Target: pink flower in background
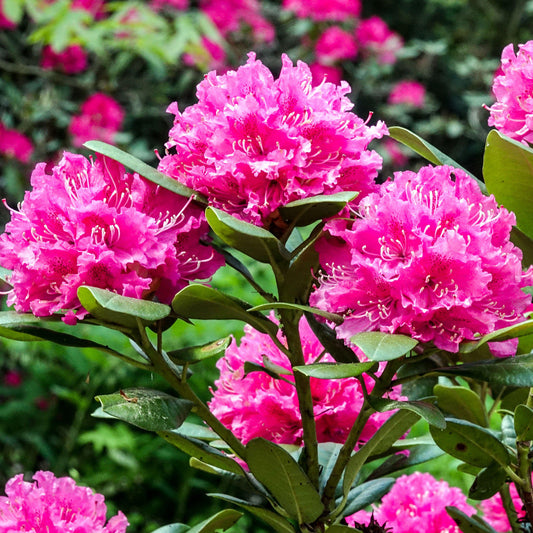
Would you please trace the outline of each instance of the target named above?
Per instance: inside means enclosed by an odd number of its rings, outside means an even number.
[[[106,523],[106,515],[107,509],[103,495],[94,492],[89,488],[78,486],[71,477],[56,478],[52,472],[38,471],[33,476],[34,483],[23,481],[23,474],[16,475],[8,481],[5,488],[6,496],[0,496],[0,533],[28,532],[73,533],[124,533],[128,525],[127,517],[120,511]]]
[[[424,86],[417,81],[409,80],[404,80],[397,83],[392,89],[387,102],[392,105],[403,104],[417,108],[424,108],[426,91]]]
[[[357,48],[354,36],[350,33],[337,26],[332,26],[324,31],[317,40],[315,48],[315,54],[319,62],[323,64],[331,64],[337,61],[351,59],[355,58],[357,54]]]
[[[344,315],[345,320],[337,329],[337,334],[346,341],[359,332],[377,330],[390,333],[403,333],[424,342],[432,342],[440,349],[457,352],[460,342],[523,321],[532,297],[521,290],[533,283],[533,269],[523,273],[521,264],[522,252],[509,241],[511,228],[515,221],[514,215],[498,205],[493,196],[485,197],[473,179],[460,170],[445,166],[437,167],[426,166],[417,173],[407,171],[395,173],[395,180],[384,183],[378,192],[363,199],[359,206],[359,217],[351,224],[346,221],[332,221],[326,226],[332,237],[321,242],[318,246],[320,261],[325,273],[320,280],[320,285],[311,298],[311,305]]]
[[[402,145],[393,139],[391,138],[386,138],[383,142],[383,147],[389,159],[385,158],[385,161],[389,161],[397,168],[405,167],[409,159],[409,158],[406,154],[402,149]]]
[[[172,8],[176,10],[184,10],[188,8],[188,0],[151,0],[150,5],[153,10],[158,11],[166,7]]]
[[[105,16],[105,0],[72,0],[72,9],[80,9],[86,11],[98,20]]]
[[[20,386],[22,383],[22,374],[15,370],[9,370],[4,374],[3,381],[4,385],[15,388]]]
[[[77,45],[73,45],[66,48],[60,52],[55,52],[51,46],[48,45],[43,48],[41,60],[41,67],[45,69],[55,69],[63,72],[67,74],[75,74],[84,71],[87,66],[87,54],[81,46]]]
[[[366,122],[350,111],[353,105],[345,95],[350,90],[346,81],[337,86],[326,82],[313,88],[311,71],[303,61],[294,66],[287,56],[283,55],[283,65],[279,78],[275,80],[269,69],[250,53],[248,62],[237,70],[220,76],[211,71],[197,87],[198,103],[180,112],[175,102],[167,110],[176,116],[166,146],[168,151],[159,164],[159,170],[207,196],[211,204],[245,220],[268,228],[275,224],[284,225],[277,209],[291,201],[319,194],[330,194],[346,190],[359,191],[364,195],[376,188],[374,180],[381,165],[381,156],[367,149],[369,142],[387,133],[385,125],[381,122],[369,128]]]
[[[283,0],[282,7],[295,13],[298,18],[310,18],[316,21],[337,21],[341,22],[346,20],[346,18],[357,18],[361,15],[362,6],[360,0]]]
[[[28,163],[33,153],[33,144],[29,138],[16,130],[7,128],[0,121],[0,154],[17,160],[23,163]]]
[[[3,3],[11,0],[0,0],[0,29],[14,29],[17,25],[17,23],[13,21],[6,17],[3,5],[5,4]]]
[[[384,496],[380,505],[373,505],[372,512],[366,511],[360,511],[346,518],[348,525],[356,528],[360,525],[368,525],[372,515],[379,524],[391,529],[391,533],[460,533],[460,529],[446,511],[445,506],[453,506],[470,516],[475,514],[475,509],[467,504],[465,495],[457,488],[451,487],[444,481],[437,481],[428,473],[415,472],[409,475],[404,475],[398,478],[389,493]]]
[[[221,375],[215,382],[216,389],[208,406],[214,415],[240,439],[246,442],[257,437],[262,437],[276,443],[301,445],[303,434],[297,396],[289,360],[275,345],[267,334],[260,333],[249,326],[245,326],[245,334],[238,345],[234,340],[217,366]],[[363,404],[364,399],[361,385],[356,378],[329,380],[311,378],[311,390],[314,402],[314,411],[317,428],[318,442],[344,442]],[[300,326],[305,363],[313,362],[322,352],[323,348],[310,329],[306,321],[302,319]],[[244,365],[247,361],[263,366],[263,356],[271,363],[287,369],[286,381],[274,379],[264,372],[252,372],[245,375]],[[363,431],[361,441],[367,441],[392,413],[374,413]],[[365,374],[363,378],[369,392],[373,386],[373,380]],[[400,399],[399,389],[395,388],[389,397]],[[330,356],[326,355],[321,362],[334,362]]]
[[[126,174],[122,166],[107,158],[99,158],[93,162],[82,156],[66,152],[62,160],[47,175],[45,163],[39,163],[31,175],[33,190],[27,193],[17,212],[13,210],[5,233],[0,236],[0,265],[13,270],[10,281],[13,288],[6,301],[20,312],[31,312],[37,316],[48,316],[59,311],[68,311],[63,321],[73,323],[87,314],[78,301],[77,290],[82,284],[111,290],[121,295],[138,298],[150,298],[155,295],[160,302],[169,303],[175,294],[191,280],[209,278],[224,261],[211,248],[200,244],[209,231],[202,209],[185,198],[160,188],[134,174]]]
[[[342,78],[343,73],[341,68],[334,66],[329,65],[325,65],[318,63],[309,64],[309,68],[312,75],[312,82],[314,86],[319,85],[324,81],[331,83],[335,85],[340,85]]]
[[[117,132],[121,129],[124,116],[124,112],[121,106],[112,98],[102,93],[95,93],[86,100],[81,106],[81,113],[73,117],[69,126],[69,130],[73,138],[73,145],[77,147],[82,146],[87,140],[97,140],[112,143]]]
[[[401,36],[391,30],[383,19],[377,16],[373,16],[368,19],[362,20],[359,24],[356,30],[356,39],[362,52],[366,56],[375,57],[379,64],[393,64],[397,58],[397,54],[403,47],[403,40]]]
[[[533,144],[533,71],[531,67],[533,60],[533,41],[529,41],[524,44],[518,45],[518,52],[515,56],[514,45],[510,44],[503,49],[501,57],[501,66],[494,79],[492,89],[497,102],[487,109],[491,112],[488,121],[489,126],[493,126],[502,133],[527,145],[529,143]]]

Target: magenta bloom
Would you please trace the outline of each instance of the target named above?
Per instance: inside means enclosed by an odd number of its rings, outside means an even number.
[[[445,166],[438,167],[426,166],[416,174],[410,171],[395,173],[395,180],[383,184],[379,192],[364,198],[359,207],[359,217],[351,224],[345,221],[333,221],[326,226],[332,237],[322,242],[318,247],[324,274],[316,291],[312,296],[312,305],[344,315],[345,321],[336,329],[339,337],[348,340],[356,333],[375,330],[409,335],[423,342],[431,342],[442,349],[457,353],[460,341],[471,340],[500,328],[521,322],[531,302],[531,297],[521,290],[533,283],[533,269],[523,273],[521,265],[522,252],[509,241],[511,228],[515,221],[514,215],[498,205],[493,196],[484,197],[473,179],[460,170]]]
[[[335,85],[340,85],[342,78],[342,69],[336,66],[328,65],[324,65],[320,63],[316,62],[317,63],[310,64],[309,68],[312,75],[312,82],[314,86],[320,85],[322,82],[326,81]]]
[[[320,194],[330,194],[346,190],[367,193],[375,189],[374,179],[381,165],[381,157],[375,152],[366,149],[370,141],[388,133],[383,122],[371,127],[349,110],[354,106],[345,95],[350,89],[345,81],[339,87],[327,82],[313,88],[310,68],[301,61],[295,67],[287,56],[283,55],[283,67],[278,79],[250,52],[248,62],[237,70],[218,76],[211,71],[197,87],[198,103],[180,112],[175,102],[167,110],[175,115],[174,126],[170,131],[170,139],[166,144],[169,154],[161,159],[158,169],[207,196],[211,204],[244,220],[269,228],[272,223],[283,225],[277,209],[292,201]]]
[[[337,21],[341,22],[348,18],[358,18],[362,8],[360,0],[283,0],[283,8],[293,11],[300,18],[310,18],[316,21]]]
[[[424,86],[417,81],[409,80],[404,80],[397,83],[393,88],[390,94],[389,93],[388,103],[393,105],[402,104],[417,108],[424,108],[426,91]]]
[[[45,163],[39,163],[31,175],[33,190],[27,193],[18,211],[12,210],[12,217],[0,239],[0,264],[13,271],[10,281],[13,288],[6,301],[20,312],[31,312],[37,316],[48,316],[56,312],[69,311],[63,320],[73,323],[87,314],[77,298],[77,289],[82,285],[95,286],[113,291],[121,295],[138,298],[156,297],[160,302],[169,303],[175,294],[191,280],[209,278],[222,263],[221,258],[210,248],[199,243],[209,231],[202,210],[187,199],[160,188],[134,174],[126,174],[122,166],[108,158],[99,158],[93,162],[79,155],[66,152],[62,160],[47,175]]]
[[[364,55],[376,58],[377,61],[382,64],[392,64],[396,62],[398,52],[403,46],[403,39],[396,33],[391,30],[383,19],[377,16],[373,16],[368,19],[362,20],[356,30],[356,39]]]
[[[33,475],[34,483],[23,481],[23,474],[17,475],[8,481],[5,488],[6,496],[0,496],[0,533],[30,532],[65,533],[124,533],[128,525],[125,515],[120,511],[106,523],[106,507],[103,495],[94,492],[89,488],[78,486],[71,477],[56,478],[52,472],[38,471]]]
[[[398,478],[389,493],[384,496],[380,505],[373,505],[373,511],[360,511],[346,518],[347,524],[354,528],[359,524],[368,525],[372,514],[377,522],[381,525],[391,529],[391,533],[460,533],[461,531],[446,511],[445,506],[453,506],[470,516],[475,514],[475,509],[467,504],[465,495],[457,488],[451,487],[444,481],[437,481],[428,473],[415,472],[409,475],[404,475]]]
[[[353,33],[348,32],[337,26],[332,26],[324,31],[317,40],[315,48],[315,52],[318,62],[325,64],[331,64],[337,61],[351,59],[355,58],[357,54],[357,47]]]
[[[73,138],[73,145],[77,147],[82,146],[87,140],[97,140],[112,143],[117,132],[121,129],[124,116],[124,112],[121,106],[112,98],[102,93],[95,93],[86,100],[81,106],[81,113],[73,117],[69,126],[69,130]]]
[[[84,71],[87,66],[87,54],[81,46],[77,45],[73,45],[66,48],[60,52],[55,52],[51,46],[48,45],[43,48],[41,62],[41,67],[45,69],[55,69],[63,72],[67,74],[75,74]]]
[[[531,66],[533,59],[533,40],[524,44],[520,44],[516,56],[513,44],[509,44],[503,49],[501,57],[501,67],[495,77],[492,88],[496,101],[489,109],[490,113],[488,121],[489,126],[493,126],[502,133],[525,144],[533,143],[533,70]]]
[[[216,389],[208,406],[214,415],[240,439],[245,443],[256,437],[262,437],[276,443],[301,445],[303,435],[296,391],[293,384],[294,380],[288,358],[274,344],[268,335],[259,332],[249,326],[245,326],[245,333],[238,346],[235,339],[226,351],[225,356],[216,363],[221,375],[215,382]],[[318,441],[343,443],[347,436],[363,404],[364,398],[360,382],[355,378],[328,380],[311,378],[311,390],[313,398]],[[306,363],[312,362],[322,353],[323,348],[310,329],[306,321],[302,319],[300,326],[303,350]],[[252,372],[245,376],[244,365],[247,361],[262,365],[264,356],[272,363],[288,370],[288,375],[283,375],[287,381],[277,380],[262,372]],[[361,441],[367,441],[391,414],[389,413],[374,413],[363,431]],[[373,380],[365,374],[363,378],[368,391],[372,390]],[[390,398],[400,399],[400,393],[398,388],[392,391]],[[327,354],[321,361],[332,362],[332,358]]]
[[[17,160],[23,163],[28,163],[33,153],[34,148],[32,142],[27,136],[16,130],[7,128],[0,121],[0,154]]]

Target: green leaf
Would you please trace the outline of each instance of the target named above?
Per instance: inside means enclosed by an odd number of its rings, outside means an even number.
[[[250,312],[250,305],[232,296],[227,295],[213,288],[198,284],[190,284],[179,292],[175,297],[172,303],[172,308],[177,315],[189,319],[205,319],[226,320],[233,319],[247,322],[259,331],[275,335],[278,330],[278,326],[258,312]]]
[[[218,357],[224,354],[233,337],[229,336],[213,342],[198,346],[189,347],[169,352],[168,353],[169,358],[176,364],[181,365],[187,363],[191,364],[199,362],[212,357]]]
[[[372,361],[360,363],[318,363],[294,367],[294,370],[307,376],[322,379],[339,379],[351,377],[357,377],[370,370],[371,368],[376,367],[376,362]]]
[[[526,405],[518,405],[514,413],[514,426],[518,440],[523,441],[528,441],[533,440],[533,409],[532,409]]]
[[[479,472],[469,490],[468,497],[477,500],[484,500],[489,498],[498,492],[507,479],[507,474],[504,468],[495,462]]]
[[[207,426],[189,422],[185,421],[179,428],[179,434],[184,436],[202,440],[212,441],[220,438],[212,429]]]
[[[185,533],[190,530],[190,526],[180,523],[173,523],[175,524],[170,524],[157,529],[151,533]]]
[[[320,468],[319,479],[319,490],[322,491],[325,487],[336,463],[340,451],[342,447],[341,443],[325,442],[318,444],[318,456]]]
[[[453,457],[455,457],[466,463],[482,467],[488,467],[494,462],[500,465],[505,466],[509,465],[510,461],[509,453],[504,445],[492,432],[485,428],[464,420],[450,418],[446,418],[446,428],[442,430],[434,427],[430,427],[431,434],[436,444],[444,451]]]
[[[533,319],[531,319],[526,321],[510,326],[496,330],[482,337],[478,341],[465,342],[460,347],[460,353],[469,353],[474,351],[484,344],[488,342],[508,340],[514,338],[528,335],[533,333]]]
[[[495,359],[493,360],[468,363],[451,367],[438,368],[436,370],[439,374],[468,377],[478,381],[485,381],[495,385],[513,387],[533,387],[533,354],[527,355]]]
[[[12,271],[0,266],[0,280],[4,281],[7,283],[9,283],[10,278],[12,274]]]
[[[360,348],[368,358],[373,361],[389,361],[401,357],[411,351],[418,343],[415,339],[401,334],[391,334],[374,331],[372,332],[365,332],[357,334],[351,337],[351,342]]]
[[[288,262],[291,256],[282,243],[271,233],[263,228],[254,225],[240,220],[216,208],[208,207],[206,211],[206,218],[210,226],[216,235],[222,239],[227,245],[244,253],[255,260],[268,264]]]
[[[445,418],[439,409],[433,405],[425,401],[400,401],[381,398],[373,400],[370,403],[375,410],[379,412],[385,412],[397,409],[403,409],[411,411],[417,414],[422,418],[426,420],[430,425],[443,430],[446,426]]]
[[[279,209],[281,216],[287,221],[291,222],[296,226],[306,226],[320,220],[334,216],[342,210],[347,204],[357,197],[358,192],[345,191],[329,195],[318,195],[294,201],[287,204]]]
[[[523,255],[522,260],[522,265],[523,269],[527,269],[529,266],[533,265],[533,240],[515,226],[512,228],[511,233],[510,239],[513,244],[521,249]]]
[[[2,3],[3,15],[10,21],[16,24],[20,23],[24,12],[24,0],[10,0]]]
[[[18,313],[14,311],[2,311],[0,314],[0,337],[22,341],[39,341],[43,340],[41,336],[26,332],[25,330],[33,324],[43,324],[43,320],[29,313]]]
[[[484,408],[478,395],[474,392],[466,387],[452,386],[446,386],[437,384],[432,391],[437,398],[437,403],[440,409],[454,417],[464,419],[481,426],[485,426],[487,422]]]
[[[151,324],[157,321],[165,318],[170,314],[171,310],[169,306],[157,302],[122,296],[107,290],[95,287],[83,286],[78,288],[78,297],[82,305],[93,317],[104,322],[112,323],[131,328],[137,328],[137,322],[136,318],[140,318],[144,324]]]
[[[114,146],[101,141],[93,140],[84,143],[84,146],[89,149],[108,157],[122,164],[148,180],[156,184],[181,196],[188,197],[193,197],[199,202],[207,203],[207,200],[199,193],[185,186],[176,180],[169,177],[132,155]]]
[[[216,514],[193,527],[188,530],[187,533],[214,533],[220,530],[225,531],[236,523],[241,517],[242,513],[232,509],[228,509],[219,512]]]
[[[244,472],[241,466],[235,460],[211,446],[200,440],[188,436],[177,430],[161,431],[157,433],[170,443],[188,455],[197,459],[207,464],[223,470],[240,476],[244,476]]]
[[[516,216],[518,228],[528,236],[533,238],[533,212],[530,201],[533,194],[533,150],[519,142],[509,138],[495,130],[491,130],[487,136],[483,164],[483,175],[488,191],[494,195],[499,204],[503,204],[507,209],[514,212]]]
[[[326,529],[327,533],[361,533],[361,530],[349,527],[344,525],[338,524],[334,524]]]
[[[452,506],[446,506],[446,511],[459,527],[462,533],[496,533],[496,531],[488,524],[475,514],[472,518],[457,508]]]
[[[259,482],[264,485],[290,517],[297,520],[299,524],[306,523],[311,523],[321,515],[324,509],[320,496],[305,473],[291,455],[282,448],[273,443],[261,438],[251,439],[247,446],[247,460],[250,470]]]
[[[156,390],[140,388],[129,388],[113,394],[96,396],[96,400],[100,402],[104,412],[147,431],[164,431],[177,428],[182,424],[189,413],[193,405],[189,400],[177,398]]]
[[[362,509],[378,500],[387,493],[395,482],[395,478],[383,478],[368,481],[351,489],[348,495],[346,506],[343,511],[343,516],[348,516]],[[341,499],[337,502],[340,503]]]
[[[336,324],[341,324],[343,321],[343,317],[336,314],[324,311],[320,309],[304,305],[284,302],[274,302],[257,305],[249,309],[249,312],[276,309],[291,309],[313,314],[324,318]]]

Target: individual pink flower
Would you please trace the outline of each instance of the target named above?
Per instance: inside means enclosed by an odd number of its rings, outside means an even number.
[[[357,46],[353,34],[337,26],[332,26],[324,31],[317,40],[315,47],[315,54],[319,62],[323,64],[332,64],[338,61],[346,60],[355,58],[357,54]]]
[[[22,383],[23,379],[21,373],[15,370],[9,370],[4,374],[3,381],[4,385],[15,388],[19,387]]]
[[[33,476],[34,483],[23,481],[23,474],[16,475],[8,481],[5,488],[6,496],[0,496],[0,533],[29,532],[66,533],[124,533],[129,524],[124,514],[120,511],[106,522],[107,509],[103,495],[94,492],[89,488],[78,486],[71,477],[56,478],[52,472],[38,471]]]
[[[261,333],[249,326],[245,326],[245,333],[238,346],[234,339],[223,357],[216,363],[220,373],[209,406],[214,415],[240,439],[245,443],[256,437],[262,437],[276,443],[301,445],[303,434],[296,390],[289,360],[266,334]],[[316,423],[318,441],[343,443],[355,421],[364,401],[361,383],[355,378],[326,380],[311,378],[311,391],[314,403],[313,407]],[[304,356],[306,363],[313,362],[322,354],[323,348],[303,318],[300,323],[300,332]],[[244,365],[248,362],[263,365],[265,357],[274,365],[287,369],[287,375],[283,375],[283,380],[274,378],[263,372],[245,373]],[[373,413],[361,436],[362,441],[368,440],[390,415],[390,413]],[[365,374],[362,378],[368,391],[372,390],[374,381]],[[394,388],[389,397],[400,399],[400,388]],[[333,358],[327,354],[320,362],[333,362]]]
[[[326,81],[335,85],[340,85],[341,83],[343,74],[342,69],[336,66],[328,65],[324,65],[320,63],[316,62],[308,66],[312,75],[312,80],[313,86],[319,85],[323,82]]]
[[[533,284],[533,269],[523,273],[521,264],[522,252],[508,240],[516,216],[497,204],[493,196],[485,197],[473,179],[461,170],[446,166],[426,166],[417,173],[409,171],[395,173],[395,180],[384,183],[378,192],[363,199],[359,206],[359,216],[351,223],[344,220],[331,221],[326,228],[332,236],[318,244],[321,265],[325,269],[318,288],[311,296],[312,305],[344,316],[344,321],[337,329],[337,335],[347,340],[357,333],[376,330],[391,333],[401,333],[448,351],[457,352],[460,343],[522,321],[531,303],[531,296],[521,290]]]
[[[283,55],[283,65],[279,78],[275,80],[269,69],[250,53],[247,64],[222,76],[211,71],[197,87],[198,103],[180,112],[175,102],[167,110],[176,116],[166,146],[168,153],[160,162],[159,170],[207,196],[211,204],[247,221],[269,228],[273,225],[284,225],[277,209],[289,202],[320,194],[330,194],[346,190],[359,191],[364,195],[376,188],[374,180],[381,165],[381,156],[367,148],[370,141],[387,133],[385,125],[381,122],[371,128],[366,122],[350,111],[354,104],[344,95],[350,91],[346,81],[337,86],[325,82],[313,88],[310,68],[301,61],[295,67],[287,56]]]
[[[47,175],[45,163],[39,163],[31,175],[32,191],[27,192],[17,211],[13,210],[5,233],[0,236],[0,264],[13,271],[9,281],[13,288],[6,302],[20,312],[31,312],[37,316],[48,316],[54,313],[67,311],[63,321],[73,323],[87,314],[78,301],[77,290],[82,285],[95,286],[134,298],[155,298],[164,303],[169,303],[175,294],[191,280],[209,278],[222,263],[222,259],[211,248],[200,244],[209,231],[202,209],[185,198],[158,187],[134,174],[127,174],[121,165],[105,157],[90,161],[83,156],[65,152],[62,160]]]
[[[73,0],[71,5],[72,9],[78,9],[86,11],[91,14],[94,18],[99,19],[103,18],[105,15],[105,0]]]
[[[60,52],[55,52],[51,46],[48,45],[43,48],[41,62],[41,67],[45,69],[55,69],[63,72],[67,74],[75,74],[84,71],[87,67],[87,54],[81,46],[77,45],[73,45],[69,46]]]
[[[80,114],[73,117],[69,126],[69,131],[73,137],[73,145],[77,147],[82,146],[87,140],[97,140],[112,143],[117,132],[121,129],[124,116],[124,110],[114,99],[109,96],[102,93],[96,93],[91,96],[81,105]]]
[[[415,472],[409,475],[404,475],[398,478],[389,492],[382,499],[381,504],[372,506],[372,511],[360,511],[346,518],[348,525],[356,528],[360,525],[368,525],[372,515],[379,524],[390,529],[391,533],[461,533],[460,529],[446,511],[445,506],[453,506],[470,516],[475,514],[475,509],[467,504],[465,495],[457,487],[450,487],[446,481],[437,481],[428,473]]]
[[[401,36],[391,30],[383,19],[377,16],[373,16],[368,19],[361,20],[356,30],[356,40],[360,48],[364,55],[376,58],[377,62],[383,64],[392,64],[396,61],[398,52],[403,46],[403,40]]]
[[[17,160],[23,163],[28,163],[31,158],[34,149],[32,142],[28,137],[17,130],[6,128],[4,124],[0,122],[0,154]]]
[[[501,57],[501,66],[494,79],[492,89],[497,102],[488,108],[490,115],[488,121],[489,126],[493,126],[502,133],[527,145],[529,143],[533,144],[533,70],[531,66],[533,59],[533,41],[529,41],[524,44],[518,45],[518,52],[515,56],[514,45],[510,44],[503,49]]]
[[[310,18],[315,21],[336,21],[340,22],[344,21],[348,18],[357,18],[361,15],[362,6],[360,0],[283,0],[282,7],[295,13],[298,18]]]
[[[419,82],[412,80],[403,80],[395,84],[390,93],[388,99],[388,103],[394,105],[407,105],[416,108],[424,108],[426,91],[424,86]]]

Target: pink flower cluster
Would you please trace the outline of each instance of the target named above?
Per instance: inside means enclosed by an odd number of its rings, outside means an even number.
[[[514,215],[498,205],[493,197],[484,197],[473,179],[460,170],[445,166],[436,167],[426,166],[417,173],[409,171],[396,173],[394,181],[384,182],[379,192],[368,196],[359,204],[359,216],[352,224],[345,221],[334,221],[326,225],[332,237],[317,246],[324,272],[318,288],[311,298],[312,305],[343,315],[346,319],[337,329],[338,335],[347,341],[356,333],[373,330],[409,335],[423,342],[432,342],[440,349],[456,352],[461,342],[522,321],[531,303],[531,296],[521,290],[533,283],[533,270],[521,271],[522,252],[509,241],[511,228],[515,221]]]
[[[372,512],[366,511],[360,511],[346,518],[347,523],[352,527],[369,524],[372,515],[379,524],[390,529],[391,533],[460,533],[461,531],[446,511],[445,506],[453,506],[470,516],[475,514],[475,509],[467,504],[465,495],[457,488],[451,487],[444,481],[437,481],[430,474],[417,472],[399,477],[388,494],[383,497],[380,505],[373,506]]]
[[[8,481],[5,488],[6,496],[0,496],[0,533],[31,532],[64,533],[124,533],[128,525],[127,517],[120,511],[106,523],[106,515],[107,509],[103,495],[95,493],[89,488],[78,486],[71,477],[56,478],[52,472],[38,471],[33,476],[34,483],[23,481],[23,475],[19,474]]]
[[[300,61],[295,67],[287,56],[283,56],[283,65],[279,78],[275,80],[269,69],[250,53],[246,65],[220,76],[211,71],[197,87],[198,103],[180,112],[175,102],[167,110],[176,116],[166,145],[168,152],[159,163],[159,170],[207,196],[211,204],[254,224],[269,227],[273,224],[284,225],[277,210],[288,202],[320,194],[330,194],[346,190],[362,192],[361,197],[375,189],[374,179],[382,161],[377,153],[367,149],[370,141],[388,133],[383,122],[371,127],[349,110],[354,106],[345,95],[351,90],[345,81],[339,87],[327,82],[313,88],[311,73],[307,65]]]
[[[87,54],[81,46],[77,45],[69,46],[60,52],[55,52],[51,46],[48,45],[43,48],[41,62],[41,67],[45,69],[55,69],[63,72],[66,74],[75,74],[84,71],[87,67]]]
[[[87,140],[97,140],[112,143],[117,132],[121,129],[124,116],[124,112],[121,106],[111,97],[102,93],[95,93],[82,103],[81,108],[81,113],[73,117],[69,126],[69,130],[73,138],[73,145],[77,147],[82,146]]]
[[[425,103],[426,89],[422,84],[413,80],[402,80],[393,87],[389,95],[388,103],[394,105],[407,105],[416,108],[423,108]]]
[[[209,231],[202,210],[184,198],[162,189],[134,174],[126,174],[121,165],[107,158],[100,158],[92,162],[82,156],[66,152],[57,166],[47,175],[45,163],[39,163],[31,175],[33,190],[27,193],[18,211],[13,211],[5,233],[0,236],[0,265],[13,270],[10,280],[12,287],[7,302],[20,312],[31,312],[37,316],[47,316],[66,309],[65,323],[73,323],[87,314],[77,298],[77,290],[82,284],[104,288],[129,297],[148,298],[154,295],[164,303],[170,302],[174,295],[192,279],[206,279],[223,263],[212,249],[199,243]]]
[[[533,41],[529,41],[524,44],[520,44],[516,56],[513,44],[509,44],[503,49],[501,57],[501,66],[494,79],[492,89],[497,102],[488,108],[490,115],[488,121],[489,126],[493,126],[502,133],[527,145],[529,143],[533,144],[533,71],[531,67],[533,60]]]
[[[316,21],[343,21],[349,18],[359,18],[362,7],[360,0],[283,0],[283,8],[294,12],[300,18],[310,18]]]
[[[324,65],[331,64],[337,61],[351,59],[355,58],[357,54],[357,45],[351,33],[337,26],[331,26],[322,33],[318,39],[315,46],[315,54],[319,63]]]
[[[28,163],[33,153],[34,148],[32,142],[27,136],[16,130],[8,128],[0,121],[0,154],[17,160],[23,163]]]
[[[373,16],[368,19],[362,20],[359,24],[356,30],[356,38],[359,43],[363,55],[373,57],[381,64],[392,64],[396,61],[398,52],[403,48],[403,40],[401,36],[391,30],[383,19],[377,16]]]
[[[238,346],[234,339],[223,357],[216,363],[221,375],[215,382],[216,389],[209,404],[210,411],[244,443],[256,437],[262,437],[276,443],[301,445],[303,434],[297,396],[289,360],[266,334],[260,333],[249,326],[245,326],[245,333]],[[343,443],[355,421],[364,401],[361,383],[355,378],[328,380],[311,378],[311,391],[314,402],[313,408],[316,422],[318,441]],[[299,325],[305,361],[310,364],[321,355],[323,348],[303,318]],[[283,380],[274,378],[263,372],[245,373],[244,366],[246,362],[262,365],[265,357],[274,365],[287,369],[287,375],[283,375]],[[374,413],[363,431],[361,441],[367,441],[391,414],[389,413]],[[367,375],[362,376],[367,390],[371,391],[374,381]],[[398,387],[389,394],[391,398],[400,399],[400,391]],[[326,355],[321,362],[334,362],[330,356]]]

